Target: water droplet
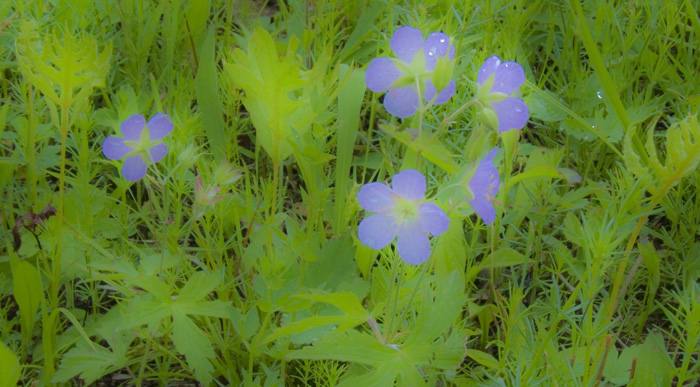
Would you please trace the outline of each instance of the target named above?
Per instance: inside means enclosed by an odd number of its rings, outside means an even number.
[[[435,55],[434,52],[430,51],[428,52],[429,56],[434,56]]]
[[[589,135],[585,135],[584,138],[586,140],[590,139],[589,138]]]
[[[445,41],[445,39],[443,38],[439,40],[441,41],[439,42],[444,43]]]
[[[596,93],[598,98],[601,99],[603,98],[602,95],[603,94],[602,91],[597,91]]]

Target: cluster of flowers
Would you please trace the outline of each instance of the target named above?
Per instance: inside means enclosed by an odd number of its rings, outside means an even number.
[[[366,73],[366,84],[369,89],[376,92],[387,91],[383,103],[389,113],[401,118],[409,117],[422,107],[447,102],[455,92],[455,82],[451,78],[455,48],[443,32],[432,33],[424,41],[420,30],[409,27],[400,27],[392,36],[390,47],[399,59],[377,58],[370,63]],[[430,253],[430,244],[427,234],[439,235],[449,228],[449,219],[438,206],[425,200],[426,179],[419,171],[405,170],[393,177],[391,189],[385,184],[376,182],[363,185],[358,194],[358,201],[365,211],[376,212],[359,223],[358,238],[365,245],[373,249],[380,249],[387,246],[397,237],[397,253],[407,263],[416,265],[428,260]],[[482,106],[482,117],[487,125],[501,132],[523,128],[529,118],[528,106],[518,97],[519,90],[525,79],[524,69],[517,62],[502,62],[498,56],[492,56],[485,61],[478,71],[477,80],[478,89],[476,98]],[[492,164],[499,148],[494,148],[479,163],[467,184],[473,197],[467,201],[488,226],[495,220],[496,214],[491,198],[499,189],[500,179],[497,168]],[[420,96],[428,103],[423,105]]]
[[[456,82],[451,79],[454,62],[455,49],[447,35],[441,32],[432,33],[424,41],[421,30],[409,27],[400,27],[393,35],[389,45],[398,58],[374,58],[366,71],[366,84],[369,89],[376,92],[387,91],[383,104],[389,113],[401,118],[412,116],[421,108],[446,102],[455,94]],[[406,170],[394,176],[391,187],[379,182],[365,184],[358,193],[358,201],[365,211],[376,212],[359,223],[358,238],[365,245],[376,250],[385,247],[396,238],[398,254],[407,263],[417,265],[427,260],[430,254],[430,244],[427,234],[438,235],[449,229],[449,219],[437,205],[425,200],[426,179],[419,171]],[[515,62],[502,62],[498,56],[492,56],[484,62],[477,74],[477,99],[483,108],[482,115],[486,124],[501,132],[524,127],[529,117],[528,106],[517,96],[525,78],[524,68]],[[168,148],[161,140],[173,130],[173,121],[167,114],[156,114],[147,123],[142,114],[135,114],[126,119],[120,127],[123,137],[108,136],[103,143],[103,154],[111,160],[125,159],[121,173],[128,181],[138,181],[145,176],[148,163],[158,162],[167,154]],[[496,215],[491,199],[498,191],[500,178],[493,161],[499,149],[494,148],[480,161],[467,185],[472,195],[468,202],[486,224],[492,224]],[[205,191],[200,177],[195,187],[204,202],[212,202],[218,191]]]

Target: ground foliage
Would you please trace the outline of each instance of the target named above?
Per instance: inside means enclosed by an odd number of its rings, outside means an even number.
[[[60,0],[40,1],[6,0],[0,8],[0,385],[98,385],[499,386],[646,386],[697,385],[700,376],[700,196],[700,129],[697,118],[700,107],[700,21],[697,0],[602,1],[388,1]],[[365,89],[365,71],[373,58],[392,56],[388,41],[400,26],[446,33],[456,50],[452,78],[458,86],[450,100],[403,119],[390,116],[381,104],[383,95]],[[363,183],[385,182],[404,169],[416,169],[427,177],[427,197],[448,214],[450,229],[432,238],[431,258],[417,267],[403,262],[392,246],[373,251],[358,241],[357,224],[367,216],[356,200]],[[489,128],[473,98],[478,94],[477,70],[492,55],[521,64],[527,76],[520,95],[531,111],[526,128],[500,133]],[[119,135],[120,124],[135,113],[150,117],[165,112],[175,127],[163,141],[169,152],[134,183],[121,177],[122,161],[106,159],[101,150],[106,137]],[[488,226],[452,192],[494,146],[500,178],[495,221]]]

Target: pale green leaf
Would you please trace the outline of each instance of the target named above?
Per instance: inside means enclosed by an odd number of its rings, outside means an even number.
[[[214,351],[210,341],[197,325],[188,317],[184,313],[176,312],[173,316],[173,334],[172,339],[178,352],[184,355],[190,368],[198,381],[205,385],[209,384],[213,378],[212,374],[214,370],[213,366],[209,360],[215,357]]]

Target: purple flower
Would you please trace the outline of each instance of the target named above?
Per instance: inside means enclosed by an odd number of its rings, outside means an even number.
[[[485,158],[481,160],[468,184],[474,198],[468,200],[474,210],[483,220],[485,224],[490,225],[495,219],[496,213],[490,198],[496,194],[499,188],[500,180],[497,168],[493,165],[493,159],[498,152],[498,148],[493,148]]]
[[[491,118],[495,113],[495,122],[492,118],[488,124],[497,128],[501,133],[513,129],[520,129],[524,127],[529,117],[529,109],[521,99],[511,96],[518,91],[525,79],[525,73],[523,67],[516,62],[502,62],[498,56],[491,56],[484,63],[479,70],[477,78],[478,90],[477,97],[487,109],[491,111]]]
[[[358,202],[367,211],[372,211],[377,213],[363,219],[358,228],[358,238],[365,245],[373,249],[380,249],[388,245],[398,236],[397,245],[398,254],[406,263],[417,265],[427,260],[430,254],[430,244],[427,234],[438,235],[447,230],[449,226],[449,219],[442,210],[434,203],[424,202],[426,183],[425,177],[419,172],[415,170],[406,170],[394,176],[391,188],[382,183],[376,182],[363,185],[358,194]]]
[[[137,181],[145,176],[147,168],[147,162],[158,162],[167,154],[168,148],[160,140],[169,134],[173,129],[173,122],[167,114],[157,114],[151,118],[147,125],[142,114],[137,114],[129,117],[121,124],[120,129],[124,137],[107,137],[103,144],[103,152],[106,157],[113,160],[126,158],[122,170],[123,177],[130,181]]]
[[[365,80],[368,88],[373,91],[378,92],[388,91],[384,98],[384,106],[390,114],[403,118],[413,115],[419,107],[419,91],[416,86],[416,82],[426,100],[439,104],[446,103],[455,92],[455,82],[433,73],[437,65],[437,72],[446,72],[449,66],[445,66],[445,59],[452,60],[455,52],[454,46],[450,44],[449,37],[441,32],[431,33],[424,42],[421,30],[405,26],[396,30],[391,40],[390,45],[398,59],[393,59],[381,57],[373,60],[368,67]],[[439,83],[444,83],[438,92],[434,79],[439,79]]]

